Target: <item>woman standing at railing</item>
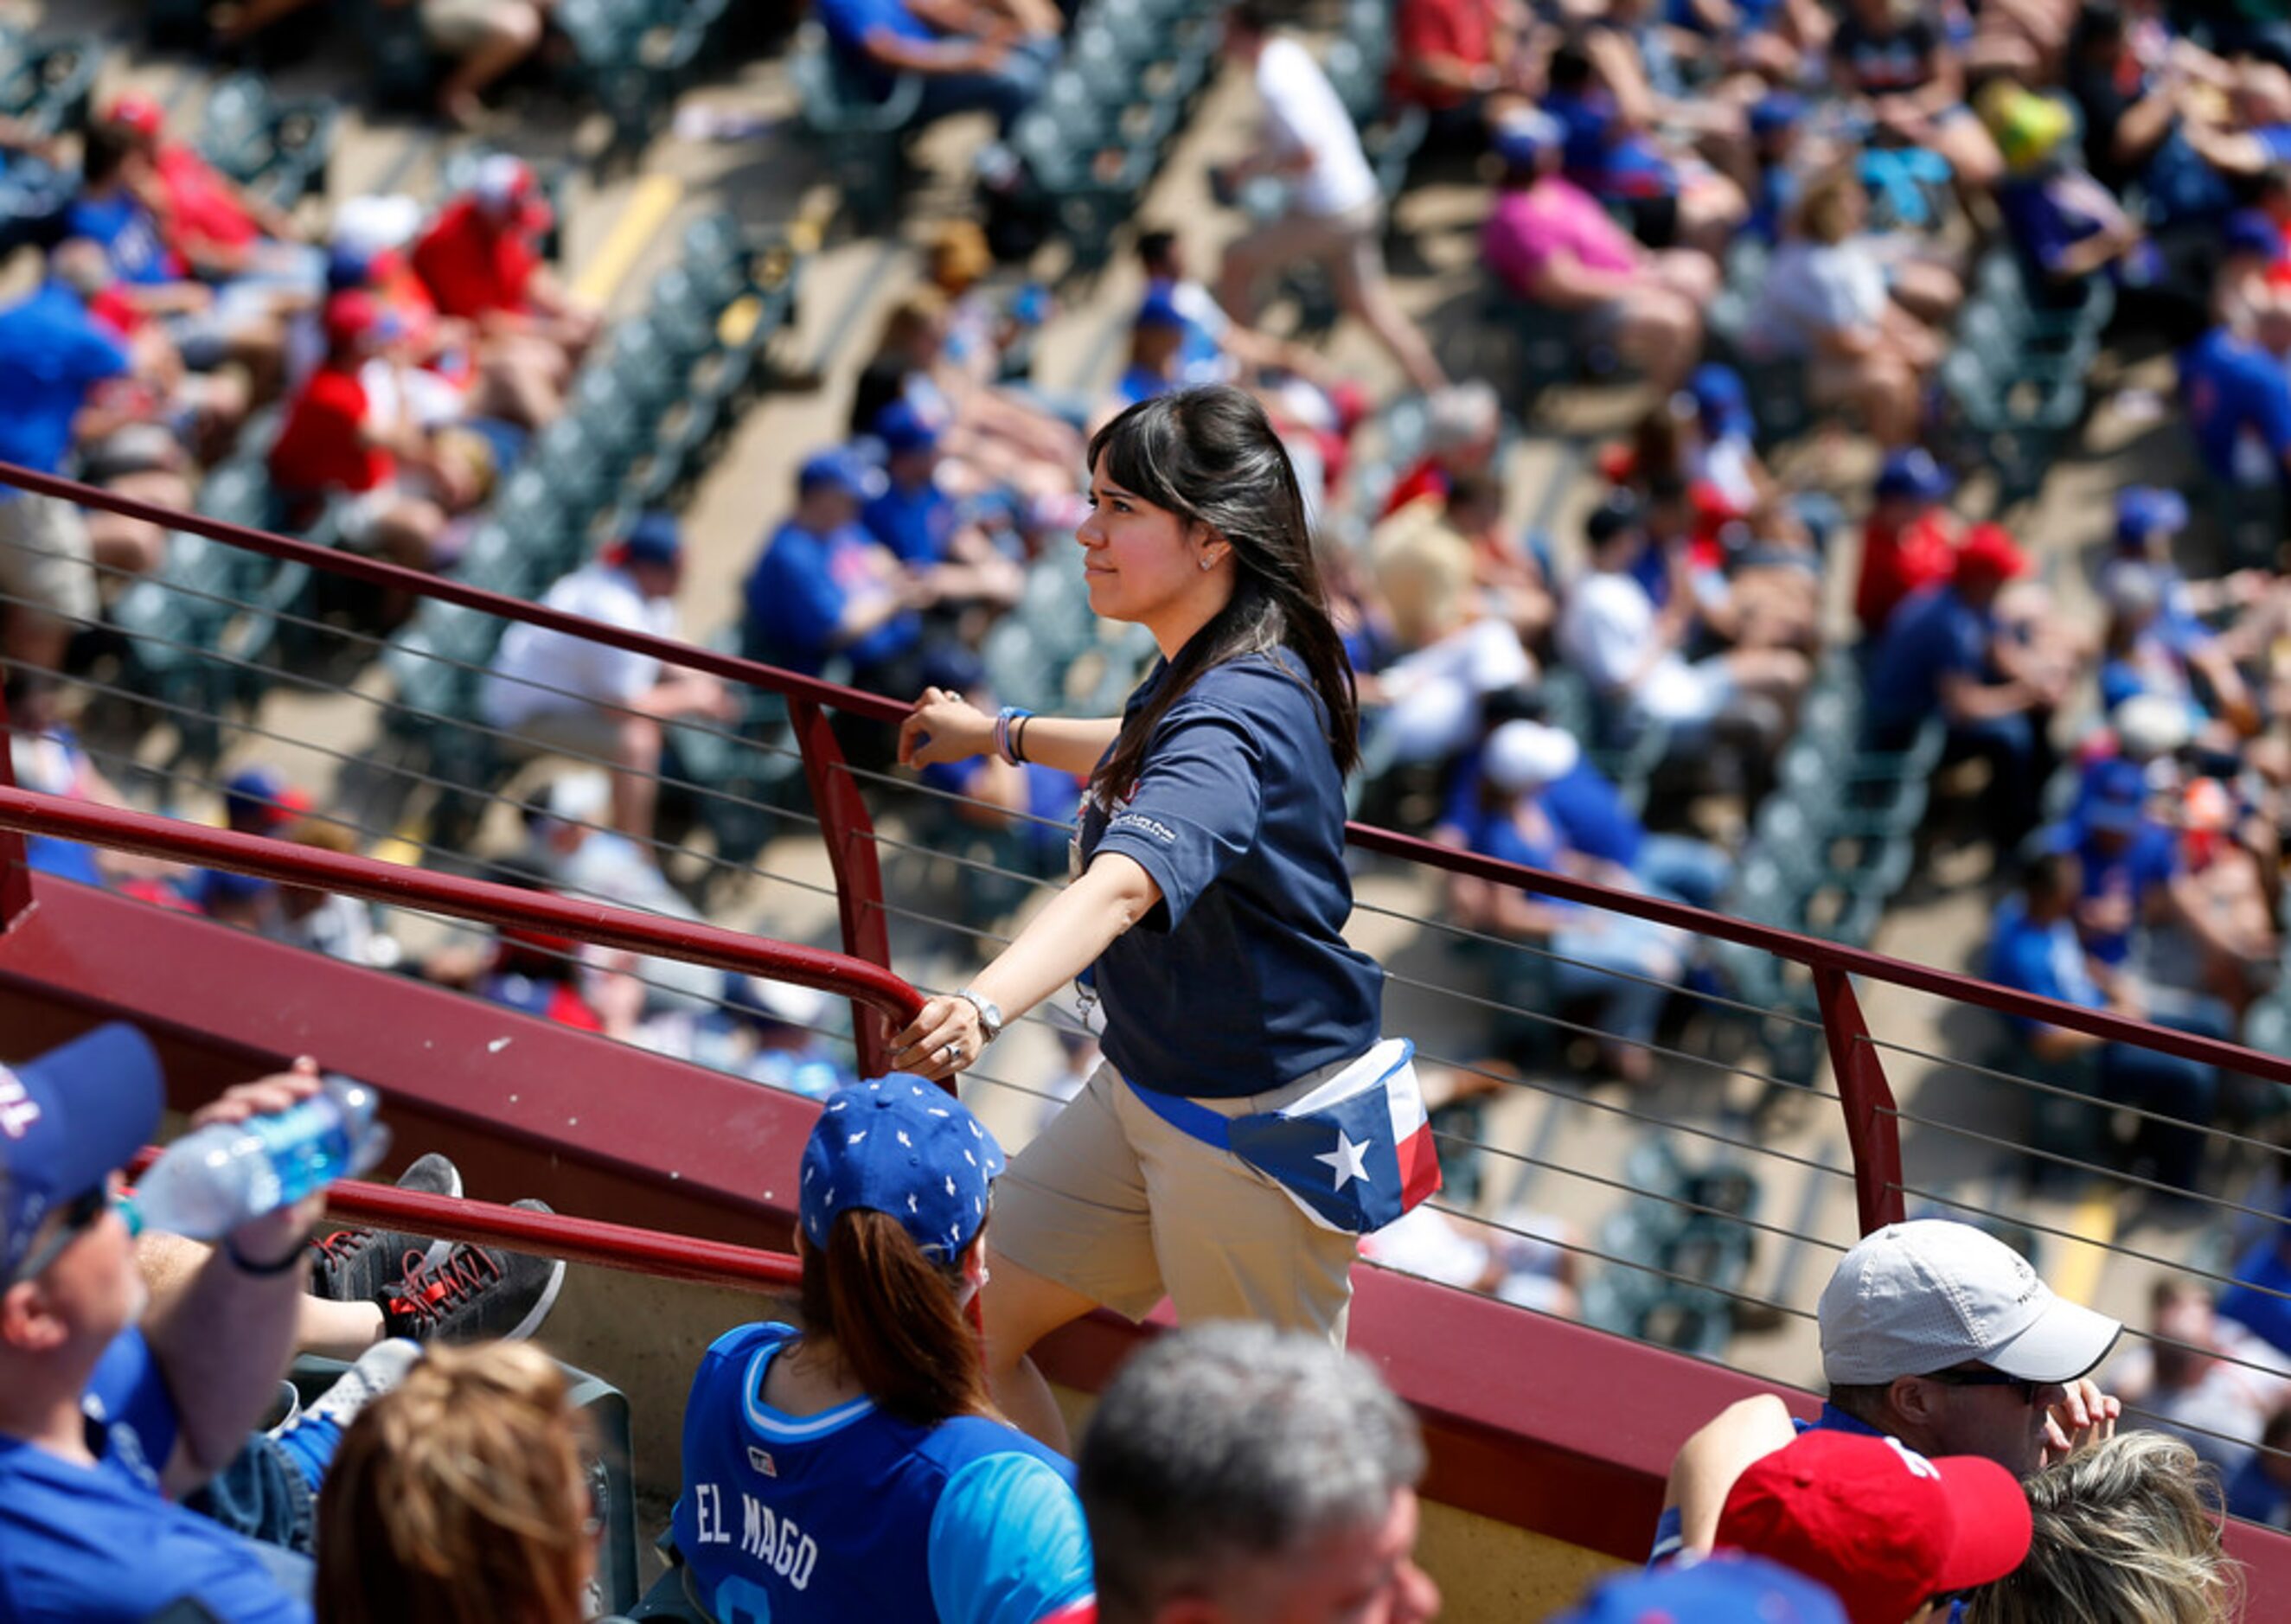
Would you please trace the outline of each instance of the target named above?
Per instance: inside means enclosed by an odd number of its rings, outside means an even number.
[[[1117,719],[1087,720],[985,712],[933,689],[904,724],[900,758],[914,767],[996,752],[1087,776],[1073,880],[961,994],[934,998],[894,1042],[900,1068],[942,1080],[975,1063],[1004,1025],[1087,971],[1104,1011],[1105,1063],[999,1184],[992,1283],[983,1297],[989,1361],[1003,1410],[1040,1438],[1063,1440],[1058,1413],[1025,1354],[1043,1335],[1102,1305],[1141,1319],[1167,1294],[1181,1319],[1253,1318],[1344,1338],[1356,1240],[1437,1185],[1404,1044],[1379,1042],[1382,971],[1341,936],[1353,904],[1344,861],[1344,776],[1356,762],[1358,708],[1313,555],[1303,500],[1288,457],[1262,410],[1242,390],[1214,387],[1165,395],[1133,406],[1100,430],[1090,446],[1090,515],[1078,531],[1094,611],[1151,629],[1163,656]]]

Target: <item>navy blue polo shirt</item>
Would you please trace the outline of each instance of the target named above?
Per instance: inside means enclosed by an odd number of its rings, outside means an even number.
[[[72,443],[72,423],[92,384],[127,373],[130,358],[122,345],[89,314],[80,295],[60,283],[49,281],[25,299],[0,312],[0,459],[46,472],[57,471]]]
[[[1080,833],[1085,859],[1110,850],[1135,859],[1155,880],[1163,900],[1100,956],[1093,978],[1105,1012],[1105,1052],[1127,1079],[1153,1089],[1187,1097],[1227,1098],[1258,1094],[1363,1052],[1380,1037],[1381,968],[1342,938],[1353,902],[1344,856],[1345,791],[1328,739],[1328,716],[1299,657],[1287,648],[1217,664],[1172,706],[1154,732],[1134,792],[1111,813],[1092,796]],[[1124,715],[1132,718],[1158,693],[1170,667],[1162,662],[1131,697]]]
[[[1941,680],[1946,675],[1977,675],[1986,668],[1991,617],[1965,602],[1951,585],[1925,588],[1902,602],[1879,642],[1867,686],[1869,719],[1877,731],[1914,726],[1939,710]]]
[[[2280,475],[2285,457],[2291,453],[2291,381],[2281,364],[2262,348],[2222,327],[2210,331],[2179,356],[2179,382],[2191,427],[2206,466],[2215,476],[2243,482],[2265,482]],[[2243,449],[2247,442],[2260,449],[2257,454]]]

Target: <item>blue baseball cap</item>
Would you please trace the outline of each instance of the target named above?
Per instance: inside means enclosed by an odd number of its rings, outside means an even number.
[[[1735,1553],[1720,1553],[1692,1563],[1684,1562],[1654,1570],[1628,1572],[1603,1581],[1573,1610],[1554,1616],[1547,1624],[1846,1624],[1848,1615],[1836,1596],[1823,1585],[1768,1559]]]
[[[991,1183],[1006,1167],[1005,1156],[990,1133],[957,1098],[936,1086],[903,1073],[844,1087],[828,1098],[802,1154],[798,1211],[806,1237],[816,1249],[824,1251],[832,1225],[840,1213],[856,1209],[885,1212],[898,1220],[925,1255],[943,1263],[957,1258],[975,1237],[986,1217]]]
[[[2281,257],[2285,247],[2284,235],[2271,217],[2259,209],[2248,208],[2236,211],[2228,217],[2223,229],[2223,252],[2228,254],[2255,253],[2271,260]]]
[[[1140,328],[1184,328],[1189,325],[1189,319],[1176,301],[1173,285],[1166,282],[1155,282],[1150,285],[1147,293],[1137,313],[1134,325]]]
[[[681,562],[682,544],[679,527],[673,515],[664,511],[652,510],[639,514],[619,541],[618,549],[623,562],[672,566]]]
[[[1920,446],[1893,452],[1886,456],[1875,486],[1875,494],[1878,499],[1909,498],[1924,501],[1940,501],[1955,488],[1955,478],[1937,462],[1930,452]]]
[[[866,502],[881,494],[887,483],[881,470],[851,446],[839,446],[816,453],[803,462],[799,473],[798,488],[804,494],[823,487],[833,488],[856,501]]]
[[[1745,382],[1732,368],[1719,363],[1707,363],[1698,367],[1688,379],[1687,390],[1708,432],[1719,436],[1750,435],[1756,425]]]
[[[2077,818],[2086,828],[2099,832],[2126,834],[2136,832],[2145,821],[2149,789],[2145,769],[2140,763],[2120,757],[2096,763],[2086,780]]]
[[[5,1283],[25,1259],[36,1234],[49,1213],[100,1187],[157,1131],[163,1103],[162,1074],[157,1056],[146,1036],[132,1025],[111,1022],[13,1067],[0,1064],[0,1283]]]
[[[2190,513],[2185,499],[2178,491],[2151,486],[2132,486],[2122,491],[2118,497],[2116,536],[2119,546],[2141,546],[2157,531],[2176,533],[2185,528]]]
[[[1764,96],[1751,107],[1748,117],[1749,127],[1754,137],[1764,138],[1779,133],[1797,125],[1805,116],[1806,104],[1801,96],[1790,92],[1775,92]]]
[[[223,803],[227,820],[235,830],[251,824],[266,832],[284,826],[311,809],[310,797],[293,786],[272,768],[253,766],[232,775],[223,784]]]
[[[941,438],[942,426],[932,415],[918,409],[912,403],[902,398],[883,408],[874,420],[873,433],[891,454],[934,449]]]
[[[1506,165],[1523,169],[1535,166],[1545,154],[1565,144],[1566,129],[1556,118],[1538,109],[1523,109],[1506,117],[1496,128],[1492,140],[1493,149]]]
[[[366,287],[373,281],[374,256],[353,247],[337,245],[328,252],[325,274],[326,291],[330,293]]]

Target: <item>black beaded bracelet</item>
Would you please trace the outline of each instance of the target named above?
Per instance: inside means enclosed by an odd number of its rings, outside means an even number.
[[[266,1264],[257,1263],[246,1258],[234,1240],[227,1240],[223,1250],[232,1266],[243,1274],[256,1278],[276,1277],[304,1265],[306,1248],[299,1243],[286,1257],[275,1262]]]
[[[1033,715],[1029,712],[1019,716],[1013,723],[1010,734],[1010,746],[1009,754],[1014,764],[1025,764],[1028,760],[1024,746],[1024,739],[1026,728]]]

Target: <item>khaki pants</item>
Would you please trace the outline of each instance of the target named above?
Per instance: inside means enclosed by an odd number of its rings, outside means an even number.
[[[1357,1237],[1317,1226],[1273,1180],[1170,1125],[1143,1103],[1110,1063],[1100,1065],[1085,1088],[1016,1159],[996,1185],[991,1244],[1009,1261],[1138,1321],[1168,1296],[1181,1323],[1242,1318],[1317,1332],[1340,1347],[1345,1340]],[[1342,1065],[1256,1097],[1198,1102],[1229,1117],[1276,1109],[1301,1097]]]
[[[1338,303],[1349,312],[1361,310],[1364,293],[1385,287],[1387,275],[1379,241],[1384,221],[1381,205],[1372,202],[1335,215],[1321,216],[1289,212],[1264,224],[1228,246],[1227,253],[1240,255],[1255,273],[1298,262],[1318,263],[1328,273]]]
[[[27,493],[14,493],[0,502],[0,614],[12,607],[20,613],[44,614],[61,622],[92,623],[100,614],[97,583],[85,519],[76,506],[61,500]]]

